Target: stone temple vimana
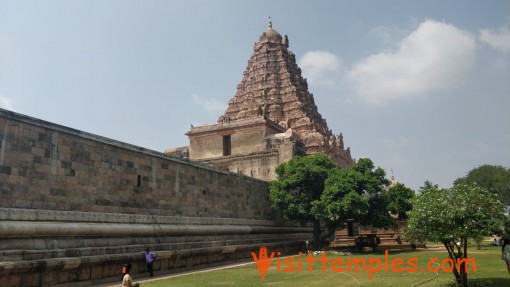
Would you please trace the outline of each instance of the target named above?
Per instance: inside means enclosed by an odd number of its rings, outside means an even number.
[[[228,103],[228,107],[216,124],[192,127],[186,134],[190,141],[190,146],[166,150],[166,153],[213,165],[213,166],[264,180],[271,180],[276,178],[274,171],[275,167],[297,155],[312,154],[323,152],[328,155],[341,167],[347,167],[353,163],[349,148],[345,148],[342,134],[335,135],[328,127],[326,120],[319,113],[312,94],[308,90],[307,80],[303,78],[295,56],[289,49],[289,41],[287,36],[282,37],[273,27],[270,19],[268,28],[260,37],[254,48],[241,82],[238,85],[236,94]]]

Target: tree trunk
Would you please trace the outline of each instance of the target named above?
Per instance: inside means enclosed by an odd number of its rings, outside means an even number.
[[[448,252],[449,258],[452,259],[453,263],[453,267],[452,272],[455,278],[456,284],[459,287],[465,287],[461,285],[462,279],[461,281],[461,276],[457,270],[456,267],[456,257],[457,259],[456,251],[456,247],[458,250],[458,246],[456,244],[455,240],[451,240],[453,241],[443,241],[443,243],[446,248]]]
[[[477,246],[477,250],[481,250],[481,245],[483,238],[477,238],[476,241]]]
[[[320,234],[321,234],[320,220],[318,219],[314,219],[313,222],[313,235],[314,239],[313,244],[313,249],[314,251],[318,251],[320,250],[321,242],[321,238]]]
[[[465,261],[458,267],[460,267],[460,271],[462,283],[461,287],[466,287],[468,286],[467,279],[467,275],[466,268],[469,266],[466,266],[466,262]],[[462,258],[468,259],[467,250],[467,244],[468,239],[466,238],[465,237],[462,241],[462,244],[464,249]]]
[[[454,274],[456,282],[456,286],[461,287],[468,287],[466,268],[466,264],[464,260],[459,266],[457,259],[461,259],[466,258],[467,260],[467,238],[463,238],[460,240],[461,246],[457,245],[456,239],[450,242],[444,241],[443,243],[447,250],[450,258],[453,262],[453,266],[452,273]]]

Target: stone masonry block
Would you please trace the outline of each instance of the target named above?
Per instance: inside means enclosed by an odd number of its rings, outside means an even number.
[[[10,175],[11,173],[12,168],[9,166],[0,166],[0,173]]]
[[[91,267],[82,267],[78,270],[79,272],[79,280],[81,281],[90,280],[91,278]]]
[[[18,208],[31,208],[32,202],[28,200],[16,199],[15,202],[15,207]]]
[[[102,270],[102,266],[100,265],[93,265],[95,266],[91,266],[90,277],[90,279],[97,279],[102,278],[103,271]]]

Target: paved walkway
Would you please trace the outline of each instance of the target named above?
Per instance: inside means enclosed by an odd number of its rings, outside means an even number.
[[[135,273],[132,277],[133,277],[135,283],[140,283],[141,287],[145,286],[143,283],[172,278],[192,274],[208,272],[225,269],[248,265],[251,264],[256,264],[252,261],[249,262],[232,264],[228,265],[213,267],[205,268],[200,270],[188,271],[181,272],[177,273],[163,275],[137,280]],[[97,287],[117,287],[121,286],[121,276],[119,276],[119,283],[107,283],[95,285]]]

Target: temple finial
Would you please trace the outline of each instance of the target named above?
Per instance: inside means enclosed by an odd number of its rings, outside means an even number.
[[[270,16],[269,17],[268,29],[272,29],[272,20]]]

